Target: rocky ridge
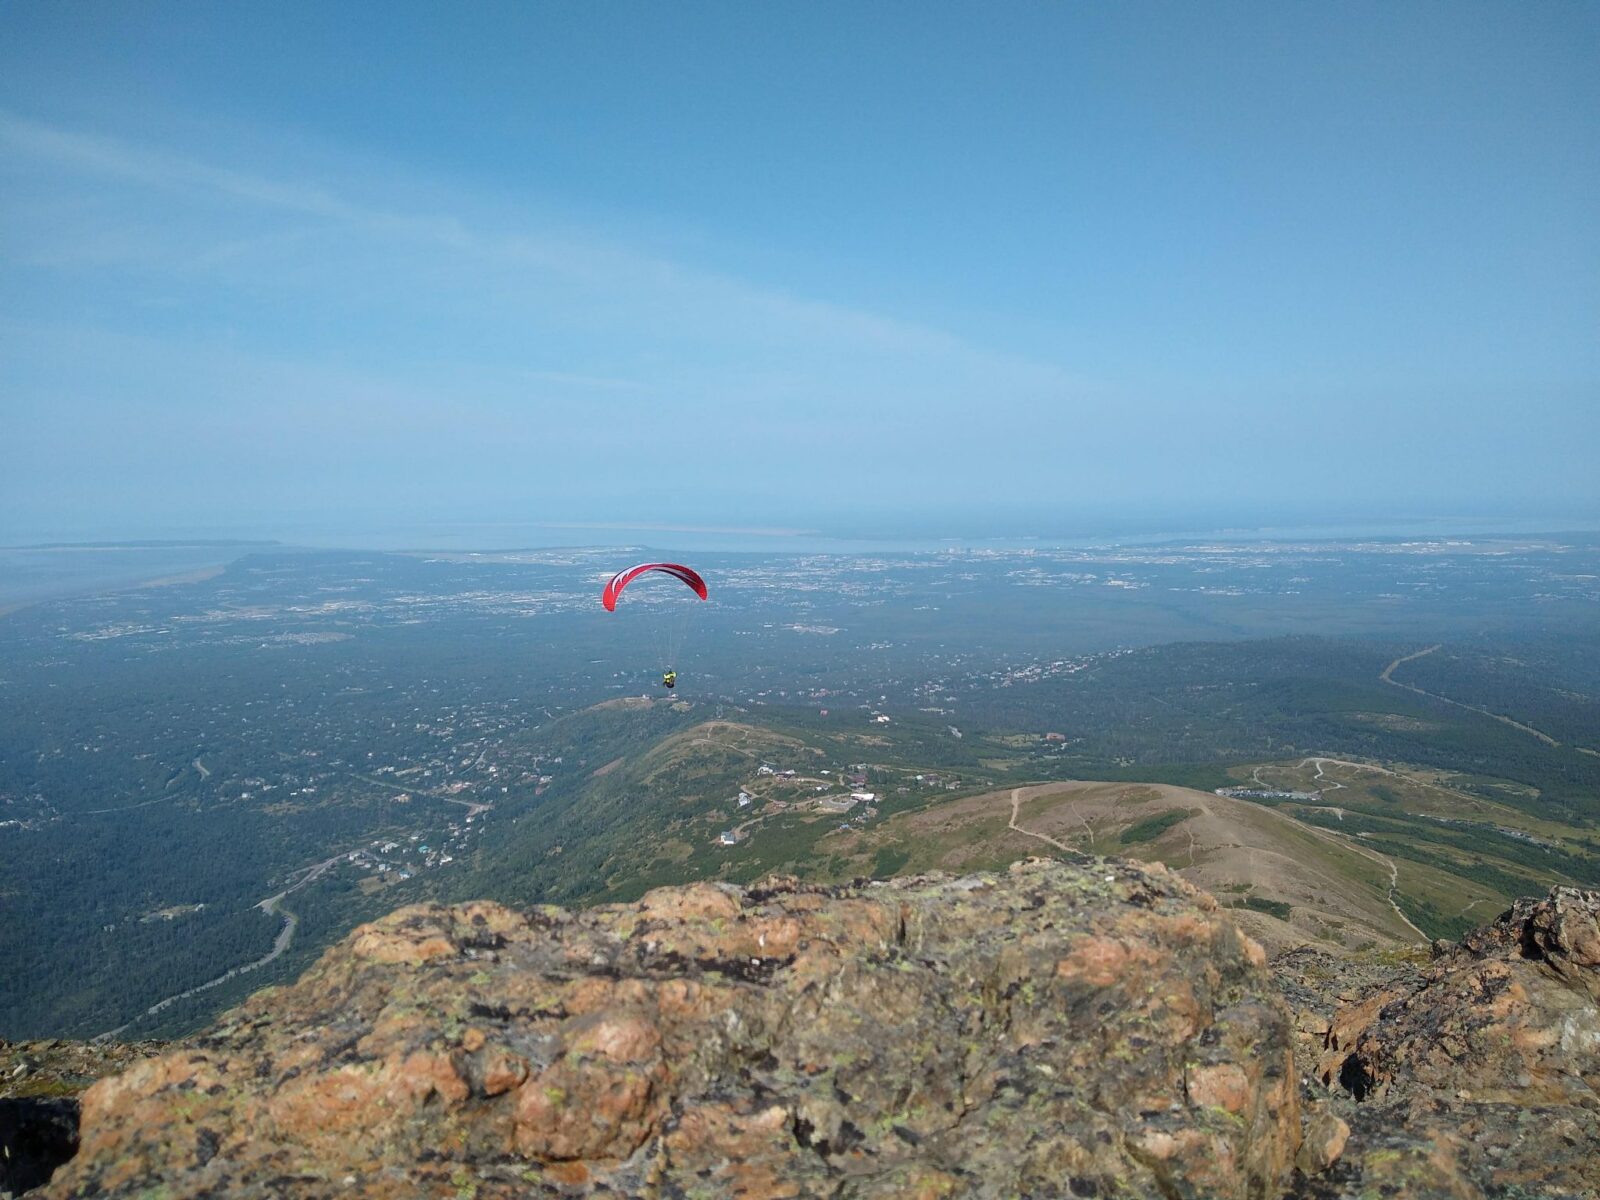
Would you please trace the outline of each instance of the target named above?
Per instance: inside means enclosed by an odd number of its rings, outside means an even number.
[[[1263,1196],[1280,1191],[1301,1141],[1287,1011],[1272,992],[1261,952],[1203,895],[1167,872],[1108,862],[1081,867],[1034,860],[999,876],[925,877],[851,887],[816,887],[780,880],[752,890],[702,884],[654,891],[637,904],[517,912],[489,903],[408,908],[354,932],[291,988],[256,996],[190,1045],[98,1083],[83,1095],[82,1149],[43,1194],[285,1196],[885,1196],[1150,1195]]]
[[[836,888],[774,879],[752,889],[703,884],[655,891],[636,904],[517,912],[489,903],[408,908],[355,931],[292,987],[260,993],[199,1037],[102,1080],[83,1094],[82,1151],[58,1172],[41,1196],[332,1196],[969,1197],[1572,1198],[1600,1197],[1600,894],[1558,889],[1423,960],[1346,963],[1311,949],[1266,958],[1209,898],[1164,870],[1109,859],[1072,865],[1035,859],[1000,875],[928,876]]]

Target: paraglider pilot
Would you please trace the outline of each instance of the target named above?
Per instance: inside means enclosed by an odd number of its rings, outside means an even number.
[[[604,586],[601,599],[603,607],[610,612],[615,612],[618,600],[628,584],[641,575],[654,572],[660,572],[671,576],[685,584],[703,601],[708,598],[708,590],[704,579],[693,569],[680,564],[668,563],[643,563],[613,575]],[[676,688],[676,671],[668,668],[662,675],[662,686],[669,690]]]

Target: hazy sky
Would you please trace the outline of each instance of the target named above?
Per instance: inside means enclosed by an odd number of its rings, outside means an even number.
[[[955,520],[1078,526],[1129,514],[1159,522],[1448,512],[1600,515],[1600,4],[560,3],[0,3],[0,13],[0,541],[391,521],[634,521],[826,527]]]

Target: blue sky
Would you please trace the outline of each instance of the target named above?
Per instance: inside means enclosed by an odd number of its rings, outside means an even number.
[[[0,4],[0,541],[391,523],[531,521],[1034,532],[1121,522],[1289,521],[1450,514],[1600,519],[1600,7],[1578,4],[214,4]]]

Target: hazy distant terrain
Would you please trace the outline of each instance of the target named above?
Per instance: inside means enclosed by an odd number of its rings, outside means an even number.
[[[141,542],[98,544],[59,543],[17,547],[0,547],[0,614],[22,605],[50,599],[141,585],[167,585],[209,570],[217,570],[253,545],[234,541],[205,542]]]
[[[1600,541],[1587,537],[1202,544],[906,555],[700,555],[714,601],[690,605],[674,703],[630,699],[659,692],[659,626],[683,598],[645,587],[612,616],[596,602],[601,580],[642,550],[408,554],[251,549],[209,578],[38,603],[0,619],[0,931],[2,1035],[94,1034],[137,1020],[129,1035],[191,1026],[220,1005],[294,971],[349,924],[427,895],[580,902],[631,895],[655,883],[786,870],[826,877],[990,862],[1066,846],[1163,859],[1277,932],[1347,947],[1456,932],[1511,895],[1562,881],[1600,883]],[[1320,849],[1345,895],[1299,890],[1225,843],[1255,844],[1263,857],[1291,855],[1284,833]],[[1088,803],[1069,790],[1028,791],[1012,830],[1011,789],[1073,779],[1173,785],[1134,804],[1113,787]]]

